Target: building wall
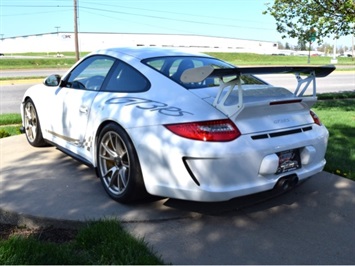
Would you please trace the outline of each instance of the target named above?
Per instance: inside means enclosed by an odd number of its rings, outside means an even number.
[[[78,33],[79,43],[79,50],[87,52],[109,47],[126,46],[145,46],[168,47],[177,47],[191,49],[202,52],[214,51],[219,52],[248,52],[264,54],[269,54],[276,53],[278,48],[277,43],[264,41],[248,40],[229,38],[189,35],[152,34],[131,34],[109,33]],[[0,52],[5,54],[29,52],[45,52],[50,53],[75,52],[74,41],[74,34],[71,32],[56,32],[52,33],[5,38],[1,40],[0,47]]]

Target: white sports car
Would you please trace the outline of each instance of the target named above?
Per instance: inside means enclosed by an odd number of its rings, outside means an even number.
[[[335,66],[313,67],[264,67],[240,68],[204,54],[189,53],[172,49],[144,48],[115,48],[96,51],[85,57],[72,67],[63,77],[52,75],[45,79],[44,83],[28,89],[23,98],[21,108],[23,128],[29,143],[34,146],[53,145],[95,169],[104,188],[111,198],[120,202],[129,202],[150,194],[166,197],[198,201],[222,201],[279,187],[285,190],[324,169],[328,132],[310,108],[317,101],[315,78],[326,76],[334,70]],[[268,84],[252,74],[295,73],[298,85],[294,92]],[[313,90],[308,97],[304,92],[313,83]]]

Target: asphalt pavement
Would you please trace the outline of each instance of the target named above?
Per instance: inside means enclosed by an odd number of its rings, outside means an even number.
[[[95,175],[93,170],[72,159],[53,147],[34,148],[28,144],[24,135],[0,139],[0,222],[8,222],[30,226],[54,225],[63,227],[80,222],[110,218],[118,219],[129,232],[138,237],[143,237],[150,247],[160,255],[166,263],[179,264],[355,264],[355,182],[324,172],[320,173],[288,192],[281,195],[269,192],[220,203],[200,203],[153,197],[146,201],[128,205],[119,204],[108,197]]]

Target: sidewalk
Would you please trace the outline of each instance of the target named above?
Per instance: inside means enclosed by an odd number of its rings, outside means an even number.
[[[270,199],[270,193],[245,197],[222,203],[200,203],[157,198],[131,205],[123,205],[113,201],[106,194],[99,181],[95,176],[94,171],[81,164],[52,147],[42,148],[33,148],[28,144],[24,135],[0,139],[0,222],[9,221],[35,226],[56,221],[63,225],[67,219],[73,222],[107,218],[116,218],[123,222],[123,226],[134,235],[141,237],[168,263],[177,264],[355,264],[354,242],[355,238],[355,182],[324,172],[319,174],[287,193]]]

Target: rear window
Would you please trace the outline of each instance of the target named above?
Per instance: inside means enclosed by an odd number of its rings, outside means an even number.
[[[162,74],[180,84],[186,88],[191,89],[195,88],[212,87],[219,86],[219,78],[208,78],[201,82],[195,83],[183,83],[180,79],[183,72],[187,69],[200,67],[209,65],[216,69],[229,68],[234,68],[234,66],[223,61],[219,60],[215,58],[203,57],[178,56],[176,57],[163,57],[146,59],[142,61],[145,64],[160,72]],[[242,80],[243,84],[265,84],[260,80],[253,76],[249,75],[243,75]],[[235,76],[223,77],[223,81],[226,82],[237,77]]]

